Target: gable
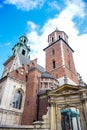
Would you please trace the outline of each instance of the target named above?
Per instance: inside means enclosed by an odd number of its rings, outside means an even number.
[[[20,65],[20,61],[18,55],[16,55],[13,62],[11,67],[10,72],[17,69]]]
[[[78,93],[81,88],[77,86],[73,85],[65,84],[61,86],[54,90],[48,92],[48,95],[52,95],[56,96],[61,94],[62,95],[68,94],[71,95],[77,93]]]

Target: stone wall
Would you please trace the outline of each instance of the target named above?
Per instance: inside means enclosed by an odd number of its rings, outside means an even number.
[[[30,126],[14,126],[16,127],[10,126],[0,126],[0,130],[49,130],[49,128],[44,127],[46,126],[40,125],[32,125]]]
[[[20,123],[21,116],[22,116],[20,112],[16,112],[11,110],[1,109],[0,110],[0,125],[4,125],[2,126],[6,125],[10,125],[8,124],[13,125],[19,125]]]

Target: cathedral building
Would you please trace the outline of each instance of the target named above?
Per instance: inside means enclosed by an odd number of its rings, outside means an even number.
[[[26,36],[22,36],[20,37],[18,42],[12,49],[12,56],[4,62],[4,70],[2,76],[0,80],[0,124],[3,125],[31,125],[35,122],[44,120],[44,117],[46,117],[49,125],[50,130],[86,130],[87,126],[87,116],[86,118],[87,112],[87,86],[82,80],[80,75],[76,71],[74,62],[73,55],[74,50],[72,49],[68,43],[68,38],[67,34],[63,31],[57,29],[48,35],[48,46],[42,50],[46,51],[45,52],[45,60],[46,64],[45,68],[44,68],[37,63],[37,58],[32,60],[30,58],[30,46],[28,46],[28,40]]]

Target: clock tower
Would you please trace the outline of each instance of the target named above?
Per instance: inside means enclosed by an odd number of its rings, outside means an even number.
[[[27,58],[29,58],[30,47],[27,45],[28,41],[27,37],[26,36],[22,36],[19,38],[19,42],[12,48],[13,54],[14,55],[18,54],[17,53],[22,55]]]
[[[46,53],[46,71],[48,72],[57,78],[59,82],[59,85],[65,84],[65,83],[69,84],[78,85],[78,81],[77,74],[75,67],[73,58],[73,54],[74,50],[69,46],[68,42],[68,38],[67,34],[63,31],[61,31],[57,29],[55,31],[48,35],[48,45],[44,50]]]
[[[17,41],[17,45],[16,43],[12,49],[13,54],[11,55],[13,56],[9,57],[10,58],[6,60],[4,64],[4,70],[2,76],[2,77],[6,77],[4,76],[8,75],[8,73],[12,71],[17,69],[22,66],[29,63],[30,61],[30,46],[28,45],[28,41],[27,37],[23,35],[23,36],[20,37],[18,43]]]

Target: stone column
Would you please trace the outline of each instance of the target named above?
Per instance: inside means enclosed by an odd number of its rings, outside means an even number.
[[[62,130],[61,123],[61,112],[59,107],[57,105],[56,108],[56,130]]]
[[[81,130],[86,130],[87,129],[85,119],[84,114],[84,110],[82,105],[80,106],[79,106],[80,118],[81,126]]]
[[[84,101],[83,104],[83,111],[85,119],[86,125],[87,128],[87,101]]]
[[[77,129],[80,130],[79,125],[78,116],[76,116],[77,125]]]
[[[71,126],[72,130],[74,130],[73,127],[73,118],[71,116]]]
[[[86,124],[87,126],[87,102],[86,100],[84,106],[85,104],[85,112]]]
[[[72,130],[71,119],[72,118],[70,112],[70,110],[68,114],[70,115],[68,115],[69,117],[69,129]]]
[[[52,103],[51,104],[50,117],[50,130],[55,130],[55,105],[56,104]]]
[[[86,92],[85,90],[82,94],[82,99],[81,97],[82,102],[83,112],[84,116],[84,120],[86,124],[86,128],[87,126],[87,97]]]

